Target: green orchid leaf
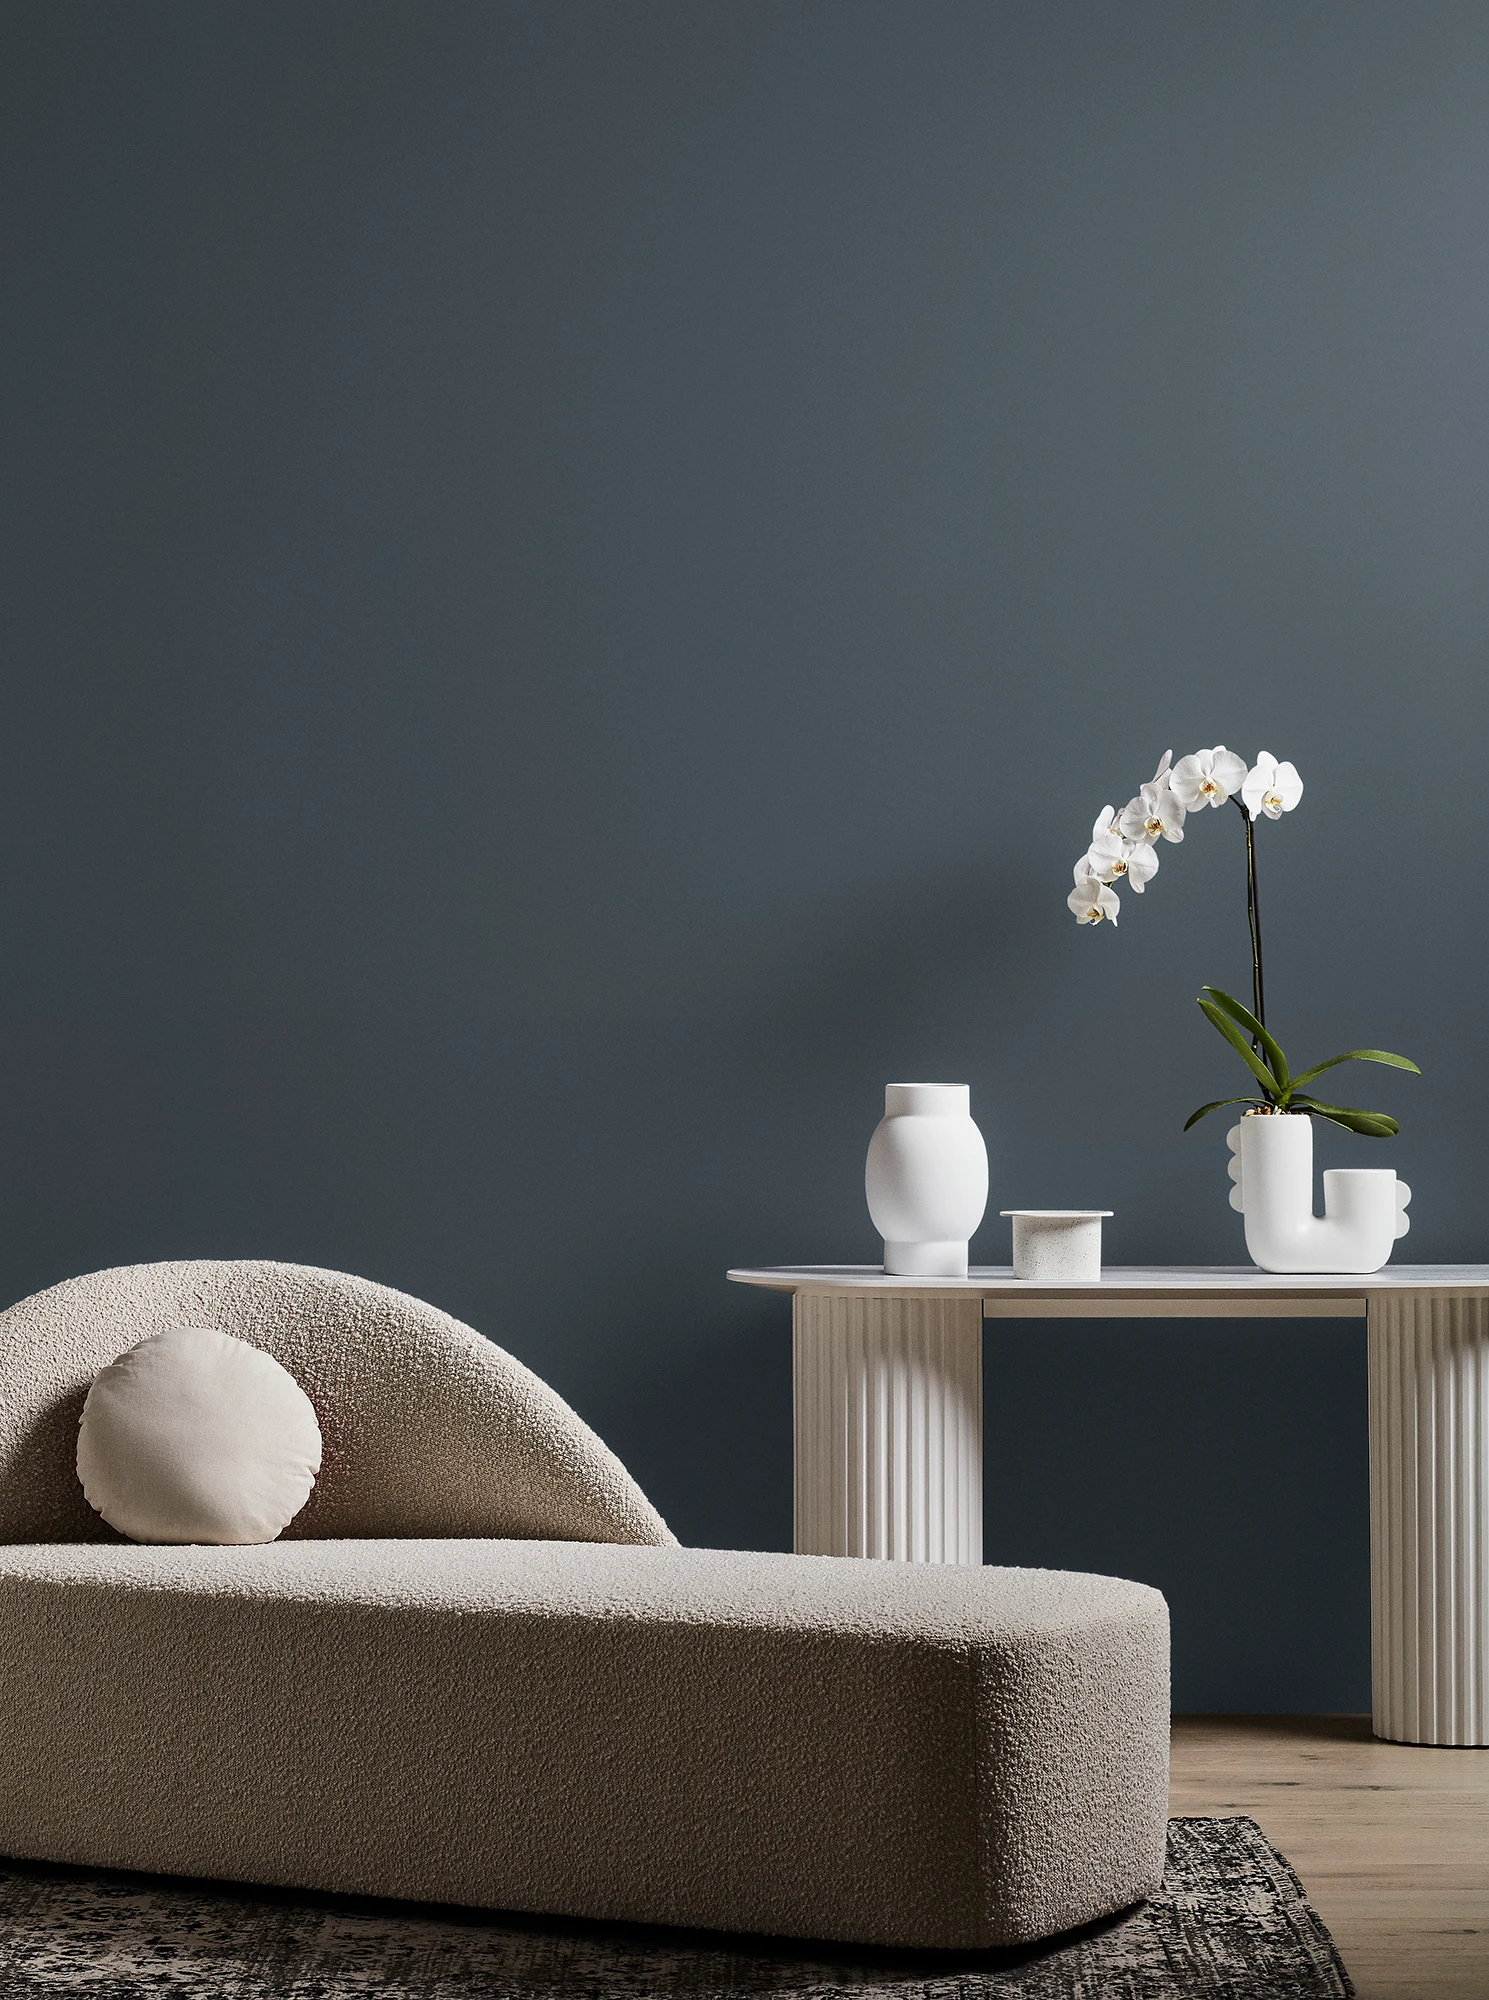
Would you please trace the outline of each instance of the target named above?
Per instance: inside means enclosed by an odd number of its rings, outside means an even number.
[[[1214,1101],[1203,1106],[1192,1114],[1183,1127],[1186,1132],[1202,1118],[1216,1109],[1231,1105],[1259,1105],[1265,1101],[1252,1097],[1236,1097],[1231,1099]]]
[[[1211,996],[1214,1002],[1243,1027],[1248,1035],[1260,1043],[1262,1053],[1282,1091],[1286,1091],[1289,1084],[1289,1071],[1286,1057],[1280,1046],[1264,1027],[1259,1019],[1231,996],[1216,988],[1206,986],[1203,990]]]
[[[1314,1106],[1310,1115],[1316,1115],[1358,1135],[1379,1138],[1395,1137],[1399,1131],[1399,1122],[1383,1115],[1375,1117],[1368,1113],[1354,1112],[1342,1115],[1323,1111]]]
[[[1381,1137],[1395,1137],[1399,1131],[1399,1123],[1389,1115],[1323,1103],[1302,1092],[1296,1094],[1296,1101],[1306,1105],[1310,1114],[1320,1116],[1362,1136]]]
[[[1241,1032],[1219,1007],[1205,998],[1198,998],[1197,1003],[1210,1021],[1241,1057],[1271,1099],[1283,1096],[1283,1089],[1272,1073],[1255,1054]]]
[[[1351,1060],[1368,1060],[1400,1068],[1421,1075],[1419,1067],[1408,1059],[1381,1050],[1361,1049],[1346,1052],[1317,1065],[1294,1080],[1294,1086],[1310,1081],[1329,1069]]]

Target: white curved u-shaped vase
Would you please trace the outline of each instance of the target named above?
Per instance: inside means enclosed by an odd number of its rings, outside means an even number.
[[[1233,1156],[1228,1171],[1235,1184],[1229,1203],[1244,1215],[1247,1248],[1258,1267],[1270,1272],[1373,1272],[1387,1263],[1395,1240],[1407,1234],[1410,1190],[1390,1169],[1332,1169],[1324,1172],[1325,1216],[1313,1215],[1313,1118],[1302,1113],[1245,1116],[1226,1136]]]

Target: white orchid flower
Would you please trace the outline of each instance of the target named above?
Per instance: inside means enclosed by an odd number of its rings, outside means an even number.
[[[1256,1014],[1262,1015],[1258,926],[1255,897],[1255,861],[1251,827],[1261,812],[1275,819],[1298,803],[1304,789],[1295,767],[1261,750],[1253,767],[1223,745],[1189,754],[1174,765],[1171,750],[1164,752],[1152,777],[1119,813],[1105,805],[1093,824],[1090,846],[1073,868],[1074,885],[1066,901],[1079,924],[1117,923],[1119,911],[1116,889],[1124,878],[1136,894],[1142,894],[1159,867],[1158,841],[1182,842],[1187,814],[1207,806],[1217,807],[1233,799],[1249,813],[1247,836],[1248,894],[1255,959]]]
[[[1247,774],[1242,787],[1242,798],[1253,822],[1262,811],[1274,820],[1295,807],[1302,795],[1303,784],[1293,764],[1287,761],[1279,762],[1268,752],[1260,751],[1254,766]]]
[[[1119,829],[1118,818],[1111,806],[1103,808],[1093,826],[1091,844],[1084,859],[1091,874],[1107,885],[1129,874],[1133,843],[1125,839]]]
[[[1158,858],[1147,841],[1137,842],[1123,836],[1118,817],[1110,807],[1104,807],[1093,826],[1092,843],[1081,863],[1077,863],[1076,878],[1079,884],[1084,870],[1107,886],[1125,877],[1137,893],[1141,893],[1158,867]]]
[[[1125,843],[1119,829],[1118,818],[1112,806],[1104,806],[1093,824],[1091,840],[1085,859],[1091,873],[1109,883],[1117,873],[1125,873],[1125,867],[1115,865],[1122,862]]]
[[[1119,904],[1115,891],[1091,872],[1088,860],[1084,857],[1076,865],[1076,885],[1067,899],[1068,905],[1079,924],[1095,924],[1105,919],[1117,924]]]
[[[1152,845],[1148,843],[1129,843],[1126,858],[1126,878],[1134,893],[1141,894],[1159,866],[1159,857]]]
[[[1219,807],[1241,789],[1247,774],[1247,766],[1242,758],[1220,745],[1213,749],[1198,751],[1180,760],[1170,774],[1170,787],[1185,811],[1194,811],[1206,806]]]
[[[1139,795],[1130,801],[1120,816],[1118,824],[1121,834],[1130,841],[1151,846],[1161,837],[1171,842],[1182,842],[1185,810],[1169,787],[1158,782],[1166,767],[1166,762],[1153,781],[1141,787]]]

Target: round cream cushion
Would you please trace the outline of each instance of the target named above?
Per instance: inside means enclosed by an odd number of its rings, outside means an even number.
[[[123,1535],[136,1542],[167,1544],[259,1544],[273,1541],[307,1501],[321,1465],[321,1435],[314,1408],[291,1374],[266,1352],[217,1330],[178,1326],[140,1341],[95,1376],[84,1405],[77,1445],[77,1473],[90,1506]]]

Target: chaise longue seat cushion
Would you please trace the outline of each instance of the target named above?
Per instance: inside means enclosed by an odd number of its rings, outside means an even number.
[[[550,1913],[919,1946],[973,1948],[1038,1938],[1128,1905],[1159,1886],[1166,1816],[1168,1657],[1164,1600],[1145,1586],[1092,1576],[576,1542],[402,1539],[285,1542],[250,1548],[16,1544],[0,1549],[0,1853]]]

